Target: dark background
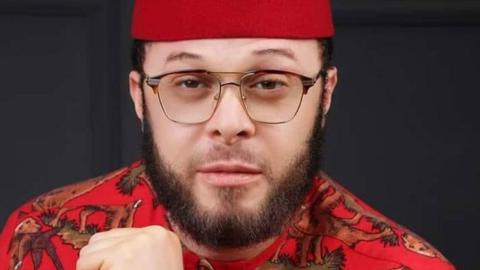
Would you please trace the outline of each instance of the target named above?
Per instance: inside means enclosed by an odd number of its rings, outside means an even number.
[[[460,269],[480,269],[478,225],[480,218],[480,201],[477,196],[480,185],[480,130],[479,111],[480,89],[480,3],[476,1],[390,1],[380,0],[360,1],[334,0],[334,15],[337,26],[335,62],[339,69],[340,82],[335,93],[334,105],[330,114],[326,150],[326,168],[329,173],[365,201],[395,220],[421,235],[437,247]],[[139,129],[128,94],[127,76],[129,67],[129,22],[132,0],[0,0],[0,123],[0,165],[2,178],[0,182],[0,227],[4,224],[9,212],[23,202],[50,189],[102,173],[129,163],[139,157]]]

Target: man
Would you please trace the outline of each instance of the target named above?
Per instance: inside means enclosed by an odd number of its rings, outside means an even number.
[[[132,52],[133,68],[129,75],[130,91],[136,113],[142,124],[144,160],[108,174],[43,194],[19,208],[10,217],[0,239],[0,269],[76,269],[80,270],[113,269],[420,269],[455,269],[442,255],[422,239],[373,210],[320,171],[320,150],[326,118],[337,79],[337,70],[331,64],[333,28],[328,0],[306,0],[300,5],[291,1],[170,1],[136,0],[132,30],[135,40]]]

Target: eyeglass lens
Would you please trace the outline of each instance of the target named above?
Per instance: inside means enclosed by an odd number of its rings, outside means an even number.
[[[277,72],[258,72],[244,76],[240,81],[240,85],[242,96],[242,101],[249,117],[257,121],[269,123],[278,123],[288,121],[295,116],[300,104],[303,94],[303,85],[301,79],[295,74]],[[165,76],[159,81],[158,90],[159,99],[163,109],[168,118],[176,122],[189,123],[198,123],[208,120],[214,112],[218,102],[221,100],[220,94],[221,82],[214,74],[205,72],[191,72],[185,73],[173,73]]]

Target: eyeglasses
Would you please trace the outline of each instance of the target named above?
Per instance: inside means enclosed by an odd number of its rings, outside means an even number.
[[[145,81],[157,96],[164,114],[171,121],[184,124],[198,124],[209,120],[213,115],[222,96],[222,87],[229,85],[238,86],[242,105],[249,117],[253,120],[261,123],[276,124],[285,123],[293,119],[299,110],[303,97],[321,76],[326,77],[326,70],[322,69],[316,76],[312,78],[291,72],[276,70],[262,70],[247,72],[212,72],[204,70],[187,70],[167,73],[152,77],[145,75]],[[221,74],[234,75],[240,75],[239,82],[222,83],[220,76]]]

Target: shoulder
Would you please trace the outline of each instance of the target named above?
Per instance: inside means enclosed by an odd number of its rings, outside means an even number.
[[[129,166],[114,171],[107,174],[58,188],[43,194],[39,196],[25,206],[29,207],[34,211],[47,211],[52,209],[75,205],[92,203],[97,204],[113,204],[120,203],[125,196],[132,195],[135,188],[139,185],[143,185],[147,182],[144,170],[144,165],[140,162],[135,162]]]
[[[349,254],[351,260],[346,265],[364,261],[376,261],[391,265],[397,265],[406,269],[454,269],[453,265],[436,249],[420,237],[394,222],[366,204],[325,174],[321,174],[316,180],[315,188],[310,194],[301,212],[296,215],[296,220],[293,225],[296,231],[308,235],[322,237],[324,245],[333,245],[337,248],[341,247],[345,255]],[[357,269],[351,265],[347,269]]]
[[[140,207],[151,208],[157,203],[154,196],[142,162],[138,161],[128,166],[104,175],[58,188],[43,194],[24,204],[11,214],[0,237],[0,269],[13,269],[24,261],[35,263],[36,257],[50,256],[50,260],[43,260],[49,269],[66,269],[62,264],[73,264],[79,249],[88,243],[90,236],[99,231],[120,227],[129,227],[133,225],[135,214]],[[34,255],[32,247],[48,252]],[[68,258],[73,258],[70,263]]]

